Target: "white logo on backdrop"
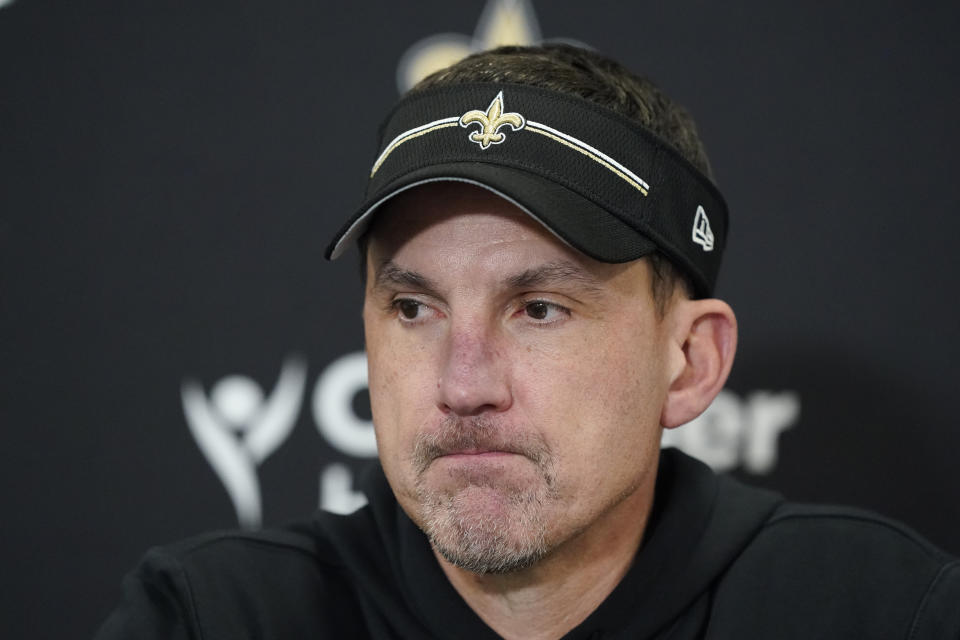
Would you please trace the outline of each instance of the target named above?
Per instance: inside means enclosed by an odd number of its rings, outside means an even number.
[[[284,366],[273,394],[265,401],[259,385],[244,376],[230,376],[214,384],[209,402],[197,382],[183,383],[183,404],[189,427],[233,500],[241,526],[258,527],[261,519],[260,495],[255,467],[282,443],[294,426],[304,395],[306,366],[299,360],[291,359]],[[752,474],[768,474],[776,466],[779,434],[795,424],[800,414],[800,397],[794,392],[755,391],[744,397],[724,389],[702,416],[684,426],[665,431],[662,445],[678,447],[719,471],[741,467]],[[368,388],[366,357],[363,352],[352,352],[330,363],[318,378],[312,394],[312,415],[321,437],[348,460],[328,463],[319,473],[319,507],[337,513],[349,513],[367,503],[362,493],[354,490],[354,474],[346,461],[375,459],[377,451],[372,422],[356,414],[354,398]]]
[[[694,420],[680,427],[664,431],[662,445],[676,447],[701,460],[717,471],[725,471],[740,467],[753,474],[769,474],[777,463],[778,441],[780,433],[794,425],[799,417],[800,403],[798,394],[789,391],[781,392],[756,391],[743,398],[728,390],[722,390],[703,414]]]
[[[343,356],[330,364],[319,378],[312,397],[312,412],[319,431],[330,444],[340,451],[350,456],[364,459],[377,457],[377,446],[372,422],[358,417],[353,407],[353,401],[357,394],[366,390],[368,385],[367,362],[364,352],[355,352]],[[366,504],[366,498],[362,493],[353,490],[353,476],[349,466],[334,462],[326,467],[320,474],[320,507],[328,511],[344,514],[349,513]]]
[[[314,391],[312,404],[313,414],[320,433],[335,447],[346,454],[360,458],[368,458],[377,456],[377,446],[372,422],[358,417],[353,409],[353,400],[356,394],[366,390],[368,385],[367,362],[365,352],[354,352],[341,357],[330,364],[320,377]]]
[[[235,507],[239,524],[246,528],[258,528],[262,520],[262,510],[257,468],[286,439],[296,423],[302,400],[306,377],[306,365],[300,358],[291,358],[284,364],[276,385],[269,398],[265,398],[262,388],[250,378],[238,375],[228,376],[215,383],[208,399],[199,383],[191,380],[184,381],[181,392],[183,407],[189,428],[200,448],[223,483]]]

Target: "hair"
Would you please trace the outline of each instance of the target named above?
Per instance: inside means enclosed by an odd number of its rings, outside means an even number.
[[[548,89],[561,93],[580,97],[607,108],[639,124],[671,146],[703,174],[713,180],[712,170],[703,144],[698,135],[694,121],[684,108],[674,102],[647,78],[634,74],[618,62],[592,50],[559,43],[552,43],[534,47],[506,46],[473,54],[424,78],[411,89],[408,95],[434,88],[469,83],[510,83]],[[647,256],[651,268],[652,292],[659,315],[663,316],[678,287],[688,296],[693,290],[691,283],[661,252]],[[360,241],[361,255],[365,254],[366,237]]]
[[[436,87],[485,82],[518,84],[547,89],[585,99],[607,108],[641,125],[671,145],[703,174],[713,179],[712,170],[704,147],[697,133],[695,122],[685,109],[671,100],[649,79],[634,74],[618,62],[589,49],[558,43],[552,43],[533,47],[505,46],[471,55],[424,78],[410,90],[409,95]]]

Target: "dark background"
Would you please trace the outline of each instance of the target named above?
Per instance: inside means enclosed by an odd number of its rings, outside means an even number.
[[[209,384],[238,371],[271,390],[284,357],[297,353],[308,362],[308,396],[294,432],[259,469],[266,525],[308,514],[318,503],[318,470],[331,459],[361,464],[329,447],[310,416],[309,393],[328,362],[362,348],[356,266],[351,259],[325,265],[320,254],[330,236],[360,198],[380,118],[396,96],[397,60],[413,43],[440,32],[474,34],[485,2],[187,2],[18,0],[0,9],[0,415],[4,559],[0,583],[0,625],[6,637],[88,637],[117,600],[119,581],[148,546],[237,523],[231,502],[185,425],[179,386],[189,376]],[[957,469],[958,261],[958,37],[958,3],[582,2],[536,2],[541,35],[586,42],[652,77],[696,116],[732,214],[731,241],[718,293],[733,304],[741,324],[741,347],[729,388],[744,396],[759,389],[797,393],[801,419],[780,437],[778,466],[766,476],[737,472],[751,482],[778,488],[793,499],[853,503],[904,520],[950,552],[960,552],[960,486]]]

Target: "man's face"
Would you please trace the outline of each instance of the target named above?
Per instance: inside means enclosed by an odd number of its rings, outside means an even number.
[[[526,567],[580,539],[615,534],[627,519],[644,519],[652,490],[660,442],[660,413],[670,381],[666,359],[668,321],[658,318],[651,292],[649,267],[644,260],[618,265],[599,263],[569,248],[512,204],[484,190],[463,184],[441,183],[417,188],[395,198],[380,214],[369,242],[364,317],[371,401],[380,457],[388,479],[406,513],[429,535],[435,548],[452,564],[479,573],[511,571]]]

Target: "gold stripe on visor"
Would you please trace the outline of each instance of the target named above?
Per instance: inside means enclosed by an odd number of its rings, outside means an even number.
[[[526,129],[548,137],[591,158],[627,182],[647,197],[650,188],[648,184],[612,158],[581,141],[542,124],[528,121]]]
[[[493,143],[503,142],[503,135],[491,132],[507,124],[516,131],[527,130],[540,134],[582,154],[597,162],[636,189],[644,196],[648,195],[650,188],[649,184],[616,160],[581,140],[541,123],[525,121],[522,115],[513,113],[501,115],[502,105],[502,92],[494,99],[486,113],[477,110],[468,112],[460,117],[453,116],[433,121],[406,131],[400,134],[389,143],[377,159],[370,172],[370,179],[374,176],[387,158],[397,147],[406,142],[431,132],[448,127],[465,126],[472,122],[479,122],[483,127],[480,133],[475,132],[467,138],[474,142],[482,143],[476,136],[492,138],[495,134],[500,136],[498,140],[486,140],[486,144],[481,144],[481,148],[486,149]],[[485,124],[479,121],[485,116],[489,119],[491,115],[495,116],[491,122]],[[516,122],[508,121],[508,117],[515,117]]]
[[[458,125],[459,117],[451,117],[431,122],[409,130],[396,137],[384,150],[378,158],[371,169],[370,177],[372,178],[386,159],[395,148],[407,141],[439,129]]]

